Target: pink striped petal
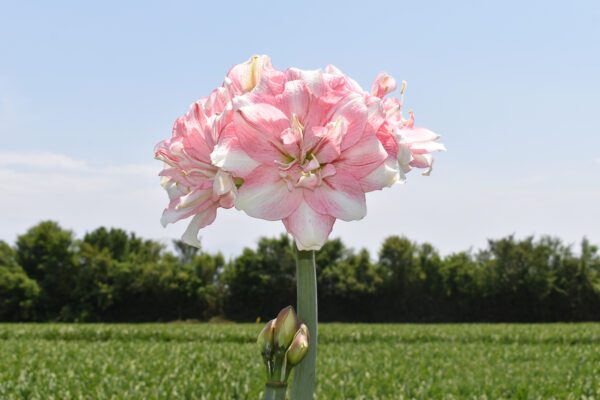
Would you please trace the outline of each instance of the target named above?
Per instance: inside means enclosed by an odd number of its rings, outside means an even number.
[[[398,182],[402,182],[398,163],[395,157],[390,156],[379,166],[369,174],[361,179],[360,182],[362,188],[365,193],[376,190],[380,190],[386,187],[389,187]]]
[[[288,115],[296,115],[300,121],[305,121],[309,109],[310,95],[309,90],[304,82],[296,80],[297,81],[289,81],[285,83],[285,88],[282,97],[282,103],[286,110]]]
[[[234,115],[234,120],[236,135],[242,148],[250,157],[259,162],[269,165],[273,165],[274,161],[285,161],[283,145],[281,141],[281,133],[289,127],[290,123],[288,119],[281,110],[269,104],[262,103],[241,107]]]
[[[324,164],[333,162],[340,157],[341,151],[341,145],[343,137],[347,130],[347,122],[341,118],[338,121],[332,122],[323,127],[312,127],[312,134],[315,139],[313,140],[319,144],[313,149],[313,154],[315,154],[320,163]]]
[[[326,214],[347,221],[362,219],[366,214],[366,202],[365,195],[358,180],[349,173],[344,171],[337,170],[335,175],[329,177],[324,180],[323,184],[313,190],[304,190],[304,197],[310,206],[317,212],[321,214]]]
[[[236,208],[244,211],[249,215],[253,217],[269,220],[279,220],[285,218],[295,211],[302,199],[302,190],[289,190],[286,182],[280,177],[278,169],[265,165],[261,165],[254,170],[245,180],[241,187],[239,188],[235,203]]]
[[[343,100],[332,110],[330,118],[331,121],[335,121],[339,117],[344,118],[347,123],[347,131],[343,138],[341,148],[344,150],[354,145],[362,138],[368,118],[368,111],[363,97],[356,93],[352,93]]]
[[[294,238],[297,246],[299,250],[319,250],[326,242],[335,222],[335,218],[329,215],[319,214],[314,210],[303,200],[297,209],[289,216],[283,220],[284,225],[286,229]]]
[[[353,146],[343,152],[339,161],[335,163],[337,169],[343,169],[352,174],[355,178],[359,179],[369,174],[380,165],[388,158],[388,154],[377,137],[373,135],[364,137]]]

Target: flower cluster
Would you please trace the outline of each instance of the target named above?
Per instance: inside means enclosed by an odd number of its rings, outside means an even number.
[[[322,70],[309,71],[292,68],[282,71],[273,68],[267,56],[254,56],[245,63],[234,66],[227,75],[222,86],[192,105],[189,111],[175,122],[172,137],[156,145],[155,157],[166,164],[161,174],[163,186],[171,199],[161,218],[163,225],[193,216],[182,238],[188,244],[199,245],[198,230],[213,222],[218,208],[235,207],[253,217],[274,221],[281,220],[300,250],[317,250],[325,243],[337,218],[346,221],[361,220],[366,214],[365,194],[404,181],[406,173],[413,168],[424,168],[429,175],[433,162],[430,153],[445,148],[435,141],[440,137],[428,129],[415,127],[412,112],[406,120],[402,114],[402,100],[384,97],[398,86],[396,81],[388,74],[378,74],[369,93],[364,91],[356,82],[331,65]]]

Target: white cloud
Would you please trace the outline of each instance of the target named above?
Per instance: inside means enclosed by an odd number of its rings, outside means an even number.
[[[27,153],[5,152],[0,152],[0,167],[24,167],[39,168],[47,170],[50,169],[69,170],[74,171],[84,171],[88,169],[87,164],[83,161],[74,159],[66,155],[44,152],[31,152]]]

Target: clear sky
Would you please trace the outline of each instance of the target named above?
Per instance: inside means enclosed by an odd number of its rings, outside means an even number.
[[[296,67],[314,69],[333,63],[368,89],[379,70],[408,81],[406,106],[415,110],[417,122],[441,134],[449,152],[437,156],[436,168],[430,178],[413,171],[405,185],[368,195],[368,216],[362,221],[336,224],[333,235],[356,247],[366,247],[375,252],[384,237],[396,233],[432,243],[445,252],[484,246],[486,239],[514,233],[518,236],[552,234],[576,244],[584,235],[600,244],[600,4],[596,1],[409,2],[391,1],[240,2],[118,1],[84,2],[0,1],[0,239],[10,241],[41,219],[53,219],[80,235],[101,225],[119,227],[165,242],[183,233],[185,221],[163,230],[158,221],[167,199],[156,176],[162,165],[153,159],[153,145],[169,135],[174,118],[185,112],[189,104],[220,84],[227,69],[255,54],[269,54],[276,68]],[[236,254],[245,246],[253,246],[259,236],[284,232],[280,223],[255,220],[236,210],[221,210],[216,222],[203,232],[203,244],[207,250]]]

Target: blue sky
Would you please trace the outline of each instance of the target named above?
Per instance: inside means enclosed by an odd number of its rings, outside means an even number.
[[[187,109],[188,105],[221,83],[226,70],[254,54],[269,54],[276,68],[292,66],[309,69],[335,64],[367,89],[379,70],[408,81],[406,106],[415,110],[417,122],[441,134],[449,152],[438,155],[433,175],[427,178],[413,172],[407,184],[368,196],[369,215],[361,222],[337,223],[333,235],[342,237],[348,244],[376,251],[381,240],[389,234],[404,234],[416,240],[432,242],[445,253],[484,245],[486,239],[514,233],[518,236],[552,234],[576,243],[585,235],[600,244],[600,6],[597,2],[377,2],[238,2],[74,2],[0,2],[0,239],[10,241],[41,219],[54,219],[80,234],[101,225],[118,226],[161,241],[178,237],[186,226],[183,222],[163,230],[158,221],[166,200],[155,175],[162,165],[151,158],[154,144],[169,135],[173,120]],[[215,223],[203,232],[204,247],[230,254],[255,243],[258,236],[283,232],[279,223],[254,220],[235,210],[221,212]]]

